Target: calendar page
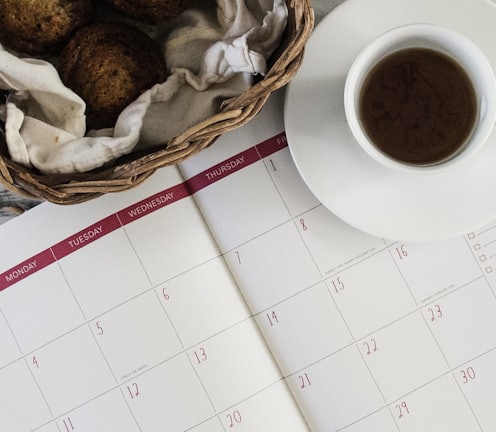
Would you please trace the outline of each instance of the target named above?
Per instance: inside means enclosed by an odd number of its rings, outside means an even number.
[[[0,432],[143,432],[307,431],[307,426],[243,298],[186,185],[175,168],[159,170],[147,183],[128,192],[111,195],[81,205],[65,207],[43,204],[0,227],[0,397]]]
[[[43,204],[0,227],[0,390],[0,431],[40,432],[277,431],[416,432],[421,431],[487,432],[496,430],[496,266],[496,223],[457,238],[434,244],[405,244],[372,237],[350,227],[324,208],[306,187],[295,167],[287,146],[282,117],[283,92],[276,93],[252,123],[222,136],[216,144],[175,168],[161,169],[141,186],[75,206]]]
[[[282,114],[283,97],[280,93],[271,99],[259,116],[243,129],[221,137],[219,143],[180,165],[203,214],[280,368],[312,431],[379,432],[492,432],[496,429],[496,223],[452,240],[429,244],[405,244],[372,237],[350,227],[324,208],[306,187],[293,164],[285,139]]]

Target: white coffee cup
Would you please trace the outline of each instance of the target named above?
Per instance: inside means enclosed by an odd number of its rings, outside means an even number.
[[[428,173],[439,172],[454,167],[468,160],[478,152],[485,144],[489,135],[493,129],[496,118],[496,80],[492,67],[480,49],[469,39],[463,35],[452,30],[431,24],[409,24],[388,31],[379,36],[366,46],[357,56],[351,66],[347,75],[344,93],[344,104],[346,117],[350,128],[356,140],[367,154],[386,167],[413,173]],[[446,159],[430,165],[416,165],[397,160],[382,151],[374,144],[365,131],[359,115],[359,105],[362,86],[372,68],[381,60],[394,52],[410,48],[426,48],[446,54],[458,63],[465,71],[472,83],[475,92],[477,111],[474,127],[461,149]]]

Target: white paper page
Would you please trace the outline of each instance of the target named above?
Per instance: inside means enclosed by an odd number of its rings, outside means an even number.
[[[258,117],[242,130],[230,132],[203,153],[183,163],[181,167],[196,192],[195,196],[248,303],[313,431],[379,432],[491,432],[496,430],[496,367],[496,225],[444,242],[432,244],[405,244],[390,242],[364,234],[347,225],[320,205],[303,183],[284,144],[281,92],[272,98]]]
[[[3,252],[0,261],[0,429],[7,432],[142,432],[175,431],[213,432],[238,431],[308,430],[238,289],[189,192],[175,168],[167,168],[160,171],[142,185],[128,192],[111,195],[81,205],[64,207],[44,204],[1,226],[0,237]]]

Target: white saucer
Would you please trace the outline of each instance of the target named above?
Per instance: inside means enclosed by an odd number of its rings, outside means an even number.
[[[496,50],[493,43],[496,18],[496,4],[488,0],[415,0],[346,0],[321,21],[308,41],[304,60],[300,70],[287,89],[285,104],[285,127],[290,150],[297,167],[306,183],[319,200],[336,215],[353,226],[372,235],[393,240],[410,241],[434,241],[465,234],[490,222],[496,217],[496,130],[492,133],[485,148],[463,166],[445,173],[425,176],[389,171],[365,154],[351,134],[344,115],[343,93],[346,74],[354,58],[367,43],[385,31],[403,24],[421,22],[441,25],[464,34],[475,42],[496,69]]]

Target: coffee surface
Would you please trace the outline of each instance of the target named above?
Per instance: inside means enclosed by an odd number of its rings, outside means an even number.
[[[372,69],[365,82],[360,95],[360,117],[365,130],[369,137],[381,151],[400,161],[417,165],[430,165],[448,158],[459,150],[472,131],[477,114],[476,96],[472,84],[465,71],[450,57],[432,50],[421,48],[412,48],[396,52],[383,59]]]

